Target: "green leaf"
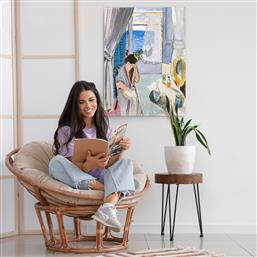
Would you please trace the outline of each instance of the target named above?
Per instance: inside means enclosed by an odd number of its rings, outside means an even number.
[[[175,120],[172,122],[174,129],[174,136],[176,140],[176,145],[180,145],[180,133],[181,135],[180,131],[179,122],[178,124],[177,120]]]
[[[166,108],[168,113],[170,114],[171,112],[171,107],[170,102],[168,96],[166,96]]]
[[[193,125],[195,126],[188,126],[187,128],[183,129],[182,134],[182,145],[185,145],[186,139],[187,136],[199,126],[197,125]]]
[[[200,134],[206,145],[208,145],[207,141],[205,137],[200,130],[196,129],[196,131]]]
[[[211,155],[211,154],[208,144],[206,144],[202,138],[202,132],[200,135],[198,130],[195,130],[195,134],[197,139],[207,150],[210,155]]]
[[[162,94],[162,99],[155,102],[155,98],[149,95],[150,100],[154,103],[160,107],[166,112],[168,113],[169,119],[175,142],[177,146],[186,144],[186,139],[189,134],[193,131],[195,131],[195,134],[198,141],[207,149],[209,154],[211,154],[207,141],[205,137],[200,130],[197,129],[199,125],[190,125],[192,119],[188,120],[184,126],[185,119],[184,121],[184,117],[180,118],[178,116],[178,107],[177,105],[173,106],[172,103],[167,95]]]
[[[174,118],[174,114],[172,106],[170,106],[170,110],[169,114],[171,129],[172,127],[173,134],[175,141],[176,145],[180,144],[179,143],[177,128],[177,123],[175,119]],[[166,97],[167,101],[169,101],[168,98],[167,99]]]
[[[183,118],[180,118],[180,124],[181,130],[183,130],[183,126],[184,122]]]
[[[193,119],[191,119],[187,121],[183,129],[184,130],[188,127],[192,120]]]
[[[182,146],[186,145],[186,136],[183,132],[182,134],[181,144]]]
[[[198,125],[193,125],[195,126],[188,126],[186,130],[185,134],[187,134],[187,135],[198,127]]]

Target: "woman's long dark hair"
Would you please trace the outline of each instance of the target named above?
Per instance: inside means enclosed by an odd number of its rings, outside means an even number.
[[[138,60],[134,55],[135,54],[129,54],[125,59],[125,63],[129,62],[131,64],[136,64]],[[134,68],[132,68],[129,72],[129,77],[131,83],[133,75],[134,71]]]
[[[82,116],[80,112],[79,103],[79,97],[81,92],[89,90],[95,94],[97,101],[97,109],[93,117],[94,124],[96,128],[96,134],[97,138],[99,138],[107,140],[106,136],[108,128],[109,122],[108,118],[103,108],[102,102],[99,93],[96,88],[94,83],[85,81],[77,81],[73,86],[70,92],[63,111],[61,115],[58,123],[58,127],[55,132],[54,136],[54,140],[53,149],[55,154],[59,154],[60,145],[57,139],[58,137],[58,133],[59,129],[65,126],[69,126],[71,134],[69,138],[65,144],[67,148],[69,142],[71,141],[73,137],[77,138],[81,138],[85,137],[83,130],[86,125]]]

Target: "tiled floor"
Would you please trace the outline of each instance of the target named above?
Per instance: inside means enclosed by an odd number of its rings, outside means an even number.
[[[256,256],[256,235],[245,235],[233,234],[229,235],[223,234],[206,234],[203,239],[196,234],[175,234],[173,242],[169,242],[169,235],[162,236],[155,234],[131,234],[129,241],[129,248],[125,251],[132,250],[140,250],[153,249],[166,248],[175,246],[192,247],[199,249],[205,249],[212,252],[221,254],[224,256],[234,257],[245,256]],[[9,256],[10,257],[33,256],[38,257],[63,256],[67,257],[92,256],[92,254],[88,255],[84,254],[70,254],[47,252],[44,246],[43,237],[39,235],[29,235],[25,236],[19,236],[2,239],[0,241],[1,257]]]

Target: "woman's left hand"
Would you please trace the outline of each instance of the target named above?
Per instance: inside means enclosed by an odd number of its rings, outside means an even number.
[[[130,148],[131,144],[131,140],[128,138],[123,138],[119,143],[119,144],[123,149],[124,150],[128,150]]]

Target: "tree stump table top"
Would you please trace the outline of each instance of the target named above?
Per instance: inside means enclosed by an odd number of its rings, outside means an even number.
[[[202,173],[181,174],[177,174],[159,173],[155,173],[155,183],[164,184],[199,184],[203,182],[203,177]]]

